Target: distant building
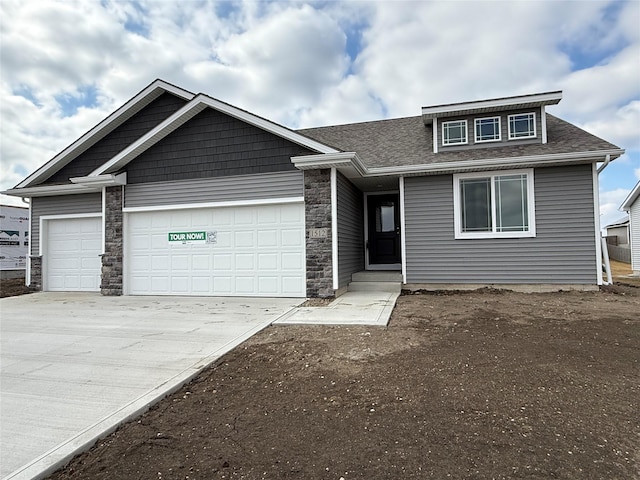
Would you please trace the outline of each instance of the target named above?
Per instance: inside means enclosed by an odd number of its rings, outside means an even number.
[[[632,190],[621,206],[621,209],[627,212],[629,216],[629,234],[631,253],[631,263],[634,274],[640,275],[640,180]]]
[[[629,244],[629,217],[628,215],[605,227],[607,243],[613,245],[620,246]]]
[[[12,206],[0,205],[0,269],[3,273],[2,279],[8,276],[3,272],[16,271],[24,271],[26,267],[29,237],[29,208]]]

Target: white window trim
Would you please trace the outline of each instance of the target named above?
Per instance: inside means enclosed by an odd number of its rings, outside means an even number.
[[[508,124],[508,140],[517,140],[535,138],[537,137],[537,129],[536,112],[525,112],[527,113],[522,113],[509,115],[507,120]],[[522,116],[525,115],[533,115],[533,135],[513,137],[513,133],[511,127],[511,118],[518,116]]]
[[[501,133],[501,116],[495,116],[491,117],[474,118],[474,135],[475,143],[481,143],[498,142],[502,140]],[[478,121],[487,120],[495,120],[496,118],[498,121],[498,139],[491,139],[485,140],[479,139],[478,132]]]
[[[464,145],[468,144],[469,131],[468,128],[468,120],[451,120],[453,121],[442,122],[442,146],[449,146]],[[465,127],[465,138],[463,142],[445,143],[445,130],[446,126],[453,123],[464,123]]]
[[[454,217],[455,239],[476,239],[499,238],[532,238],[536,236],[535,219],[534,169],[520,169],[518,170],[503,170],[471,173],[465,174],[453,174]],[[496,231],[488,232],[462,232],[462,225],[461,203],[460,192],[460,180],[472,178],[481,178],[514,175],[519,175],[522,174],[527,174],[527,184],[528,220],[529,230],[522,232],[500,232]],[[495,182],[492,180],[491,184],[492,202],[491,206],[492,214],[492,225],[495,230],[496,223]]]

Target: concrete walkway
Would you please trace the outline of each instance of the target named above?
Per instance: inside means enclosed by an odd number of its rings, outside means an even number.
[[[270,324],[303,324],[386,325],[399,293],[348,292],[325,307],[296,307],[303,299],[188,297],[104,297],[97,294],[65,293],[41,293],[0,300],[1,329],[0,452],[0,478],[8,480],[41,479],[126,421],[141,414],[152,404],[181,387],[213,361]]]
[[[329,324],[386,326],[388,322],[396,301],[400,293],[374,292],[348,292],[333,301],[326,307],[300,307],[290,311],[274,323],[280,324]]]
[[[15,480],[41,478],[123,422],[142,413],[151,404],[183,385],[210,363],[289,311],[303,300],[297,299],[170,297],[103,297],[98,294],[58,293],[40,293],[31,295],[2,299],[0,303],[1,326],[0,457],[0,478]]]

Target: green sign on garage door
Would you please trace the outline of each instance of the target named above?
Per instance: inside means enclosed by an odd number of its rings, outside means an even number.
[[[172,232],[168,233],[168,242],[191,243],[205,243],[207,239],[207,234],[203,231],[198,232]]]

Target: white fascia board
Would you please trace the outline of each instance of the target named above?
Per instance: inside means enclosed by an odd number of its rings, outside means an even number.
[[[78,177],[70,178],[70,181],[74,184],[79,184],[89,186],[103,187],[121,185],[127,185],[127,176],[126,171],[118,174],[107,174],[92,176]]]
[[[321,154],[291,157],[291,160],[295,167],[301,170],[353,167],[364,177],[367,173],[367,169],[359,158],[355,152],[339,152],[335,153]]]
[[[0,193],[12,196],[29,198],[34,197],[39,197],[59,195],[65,195],[86,193],[97,192],[101,191],[102,186],[88,186],[80,184],[65,184],[61,185],[39,186],[35,187],[17,188],[4,191]]]
[[[640,180],[631,191],[622,204],[620,210],[626,211],[628,212],[633,204],[640,195]]]
[[[573,163],[580,160],[595,161],[607,155],[618,156],[623,154],[624,150],[619,149],[603,151],[581,152],[515,157],[500,158],[477,160],[465,160],[465,161],[394,167],[375,167],[367,169],[367,176],[375,176],[395,174],[400,175],[413,175],[443,173],[472,169],[482,169],[516,167],[521,168],[522,165],[541,165],[559,163]]]
[[[158,79],[144,89],[70,145],[21,182],[14,188],[23,188],[44,180],[68,163],[80,153],[101,139],[158,97],[165,91],[171,93],[187,100],[192,100],[194,94]]]
[[[432,116],[445,113],[452,113],[480,109],[509,107],[513,105],[534,104],[538,105],[540,104],[549,105],[559,103],[562,98],[562,91],[554,91],[528,95],[516,96],[494,99],[483,100],[426,107],[422,107],[422,115]]]
[[[90,173],[90,176],[100,175],[109,170],[121,168],[143,152],[194,117],[208,107],[214,109],[298,144],[321,153],[333,153],[338,151],[284,127],[202,94],[198,94],[187,104],[153,129],[141,137],[109,161]]]

